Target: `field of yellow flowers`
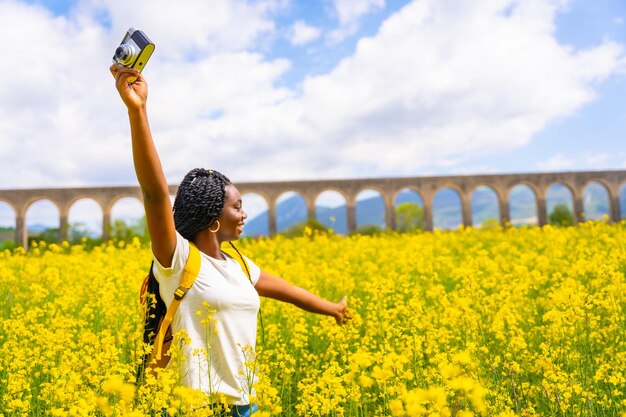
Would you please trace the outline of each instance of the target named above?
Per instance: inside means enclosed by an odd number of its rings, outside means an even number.
[[[346,293],[355,318],[349,326],[338,327],[330,317],[317,316],[271,300],[262,300],[257,359],[259,416],[281,415],[286,416],[626,416],[626,224],[589,223],[569,228],[524,228],[346,237],[318,234],[292,239],[281,237],[240,242],[239,248],[264,269],[330,299],[338,300]],[[205,400],[199,395],[176,385],[174,377],[163,371],[137,388],[134,379],[140,345],[139,286],[150,263],[150,250],[136,243],[127,245],[108,243],[89,251],[79,245],[41,245],[29,251],[0,252],[0,416],[128,416],[159,415],[164,408],[172,415],[210,415],[210,410],[192,411]]]

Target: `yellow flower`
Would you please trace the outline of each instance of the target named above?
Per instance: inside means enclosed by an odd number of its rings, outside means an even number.
[[[374,385],[374,380],[371,378],[365,375],[360,375],[359,378],[359,384],[364,388],[368,388]]]
[[[536,417],[556,413],[567,415],[626,415],[626,343],[622,335],[626,287],[624,264],[626,242],[626,221],[619,224],[591,222],[572,227],[516,228],[446,232],[345,237],[313,232],[307,237],[289,239],[281,236],[239,242],[239,249],[263,268],[331,301],[349,292],[353,320],[350,326],[337,326],[332,318],[311,314],[272,299],[263,299],[255,358],[252,347],[241,347],[247,369],[237,375],[253,400],[258,402],[261,416],[460,416]],[[150,250],[137,242],[121,245],[111,242],[96,246],[38,243],[27,253],[21,248],[2,252],[0,259],[0,406],[2,415],[29,415],[41,409],[58,416],[106,415],[127,416],[158,414],[164,409],[179,415],[198,416],[198,405],[221,400],[181,388],[178,364],[187,351],[207,356],[209,346],[193,346],[184,331],[174,336],[171,367],[147,374],[143,383],[135,386],[135,372],[140,356],[152,348],[141,343],[142,317],[136,294],[152,258]],[[215,333],[217,310],[207,303],[199,308],[202,324]]]

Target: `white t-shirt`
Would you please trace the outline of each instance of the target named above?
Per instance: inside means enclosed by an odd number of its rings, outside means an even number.
[[[226,260],[215,259],[201,252],[201,265],[199,274],[194,283],[183,299],[172,321],[172,329],[174,333],[182,329],[185,330],[191,342],[183,345],[183,361],[181,369],[181,378],[184,385],[200,390],[210,395],[219,393],[225,396],[228,403],[235,405],[243,405],[251,403],[248,396],[253,392],[250,385],[256,380],[253,374],[254,369],[248,369],[244,363],[253,361],[257,324],[257,316],[260,305],[259,297],[254,287],[260,276],[260,268],[247,258],[251,276],[252,284],[238,262],[226,255]],[[179,286],[185,264],[189,255],[189,242],[177,232],[177,243],[170,268],[165,268],[154,258],[154,274],[160,286],[160,295],[168,308],[174,297],[174,292]],[[209,313],[208,309],[217,310],[210,314],[213,320],[207,320]]]

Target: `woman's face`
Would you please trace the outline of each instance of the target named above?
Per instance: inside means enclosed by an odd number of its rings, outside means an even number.
[[[232,185],[228,185],[226,188],[226,193],[227,195],[223,210],[217,219],[220,223],[220,227],[217,233],[220,241],[228,241],[237,240],[243,232],[244,223],[247,215],[243,209],[241,196],[236,187]]]

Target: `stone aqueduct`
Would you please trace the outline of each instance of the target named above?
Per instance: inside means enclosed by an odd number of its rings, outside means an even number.
[[[393,209],[395,198],[400,191],[410,189],[420,196],[423,203],[425,229],[433,230],[433,200],[436,192],[444,188],[451,188],[457,192],[461,200],[462,223],[466,226],[472,225],[471,200],[472,193],[480,186],[489,187],[497,195],[501,224],[509,222],[509,194],[512,188],[518,185],[525,185],[534,192],[538,225],[547,224],[546,196],[548,188],[557,182],[564,185],[571,191],[576,221],[584,221],[582,194],[585,187],[592,182],[600,183],[608,192],[611,222],[620,222],[620,190],[626,181],[626,171],[592,171],[587,172],[573,172],[423,177],[271,182],[236,183],[242,195],[255,192],[268,202],[270,235],[276,233],[276,202],[279,196],[286,192],[297,192],[302,196],[307,206],[309,218],[315,218],[315,199],[324,191],[335,191],[340,193],[346,201],[348,233],[356,229],[356,198],[361,191],[368,190],[378,191],[384,200],[386,226],[393,229],[395,225]],[[73,203],[82,198],[90,198],[99,204],[103,212],[103,239],[108,239],[113,205],[121,198],[130,197],[141,199],[140,189],[136,186],[111,187],[40,189],[0,190],[0,201],[9,204],[16,212],[16,242],[24,247],[27,243],[27,234],[25,218],[28,207],[35,201],[46,199],[57,205],[60,215],[60,239],[67,239],[69,232],[68,213]],[[172,185],[169,193],[175,194],[178,186]]]

